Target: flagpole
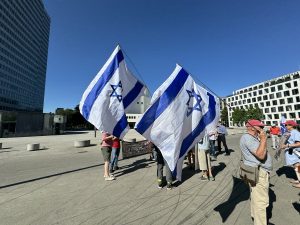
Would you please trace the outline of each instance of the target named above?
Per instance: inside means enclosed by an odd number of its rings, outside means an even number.
[[[118,44],[124,53],[124,54],[128,60],[128,61],[132,66],[135,71],[143,83],[145,86],[146,84],[143,78],[139,72],[137,68],[131,59],[126,52],[122,46],[121,48],[121,46],[118,42]],[[151,90],[147,88],[151,96],[152,96],[153,93],[150,91]]]
[[[202,87],[208,90],[212,93],[222,101],[226,104],[224,105],[227,105],[230,110],[233,110],[229,104],[222,98],[212,90],[202,82],[195,76],[193,76],[193,74],[189,72],[189,71],[184,68],[184,70],[186,70],[188,74],[189,74],[193,77],[195,77],[196,81],[198,81],[201,85]],[[179,63],[177,64],[183,68]]]

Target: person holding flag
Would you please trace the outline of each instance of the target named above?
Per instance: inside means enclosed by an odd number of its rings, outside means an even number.
[[[99,130],[103,132],[102,139],[102,151],[105,163],[104,172],[104,176],[106,180],[113,180],[109,173],[109,165],[112,143],[112,139],[115,137],[122,139],[129,129],[126,114],[127,110],[145,90],[146,86],[133,75],[127,67],[122,50],[119,45],[118,45],[113,52],[107,61],[92,81],[84,92],[79,106],[80,112],[86,120],[95,126]]]
[[[219,99],[206,89],[196,84],[190,74],[177,64],[175,69],[168,79],[154,92],[150,106],[137,123],[135,129],[147,139],[154,143],[160,150],[163,156],[174,176],[181,182],[182,167],[184,158],[190,148],[196,145],[204,135],[206,128],[216,127],[219,120],[220,110]]]

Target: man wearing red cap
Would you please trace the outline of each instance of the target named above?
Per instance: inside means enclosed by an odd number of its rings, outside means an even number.
[[[267,216],[266,209],[269,204],[269,174],[272,169],[272,160],[270,155],[267,150],[267,138],[266,134],[263,129],[265,125],[261,121],[252,119],[246,123],[247,133],[242,136],[240,142],[240,147],[242,154],[242,160],[245,165],[258,168],[259,172],[259,178],[255,186],[249,184],[250,188],[251,196],[251,216],[254,220],[255,225],[267,225]]]
[[[300,158],[296,155],[294,151],[300,152],[300,132],[295,128],[299,125],[294,121],[292,120],[288,120],[284,123],[287,129],[290,134],[289,138],[287,140],[287,144],[281,147],[288,150],[285,153],[286,165],[295,167],[294,168],[295,172],[297,176],[297,180],[293,180],[290,182],[294,184],[292,185],[297,188],[300,188]]]

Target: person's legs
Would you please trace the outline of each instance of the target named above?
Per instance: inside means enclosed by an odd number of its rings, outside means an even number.
[[[208,174],[210,180],[214,181],[215,179],[212,173],[212,169],[211,164],[210,155],[209,151],[206,151],[206,158],[207,162]]]
[[[295,165],[294,163],[294,168],[298,181],[298,183],[294,182],[293,186],[299,188],[300,188],[300,182],[299,184],[300,180],[300,163],[296,163]]]
[[[115,179],[114,176],[110,175],[109,170],[109,165],[111,154],[111,148],[109,147],[102,147],[101,149],[104,161],[104,176],[105,180],[111,180]]]
[[[172,177],[172,173],[166,161],[164,160],[165,169],[166,173],[167,187],[167,189],[171,189],[172,187],[173,178]]]
[[[213,157],[214,156],[216,155],[215,150],[215,140],[209,140],[210,144],[210,153]]]
[[[275,149],[276,148],[276,144],[275,141],[276,143],[275,136],[276,135],[271,134],[272,144],[272,148]]]
[[[113,173],[114,171],[116,156],[116,148],[112,148],[111,153],[110,162],[109,169],[110,173]]]
[[[251,187],[251,207],[254,219],[254,225],[267,225],[267,215],[266,210],[269,205],[269,174],[265,171],[261,169],[260,168],[259,175],[259,180],[255,187]]]
[[[162,188],[163,171],[164,161],[163,157],[160,151],[158,151],[157,154],[157,175],[158,187],[161,188]]]
[[[220,134],[217,139],[218,148],[218,152],[221,153],[221,139]]]
[[[225,135],[221,135],[220,139],[221,137],[221,142],[222,142],[225,149],[226,154],[229,154],[229,151],[227,146],[226,139]]]
[[[118,159],[120,152],[120,148],[116,148],[115,155],[114,163],[113,164],[113,170],[115,170],[119,169],[118,166]]]

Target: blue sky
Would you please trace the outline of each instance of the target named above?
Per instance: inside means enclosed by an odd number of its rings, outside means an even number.
[[[85,89],[103,65],[118,43],[130,58],[142,78],[152,93],[166,80],[178,63],[191,73],[195,79],[202,82],[220,96],[230,95],[234,90],[295,71],[300,70],[300,32],[299,17],[300,1],[295,0],[155,0],[44,0],[45,7],[51,18],[51,25],[48,60],[46,86],[44,106],[44,112],[54,112],[57,107],[73,108],[78,104]],[[134,68],[128,61],[129,67]]]

